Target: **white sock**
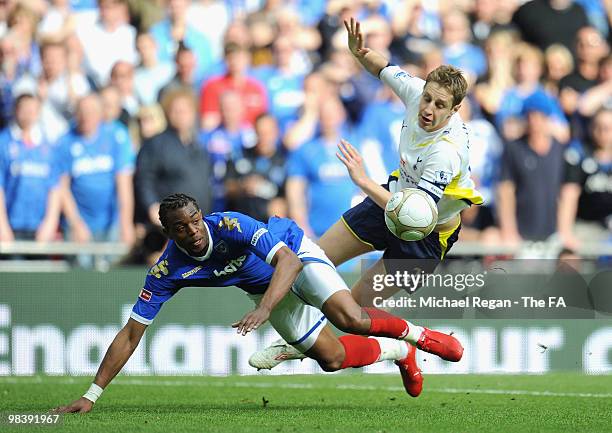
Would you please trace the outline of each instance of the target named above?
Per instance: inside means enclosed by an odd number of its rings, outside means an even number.
[[[421,336],[422,332],[424,331],[423,327],[415,325],[407,321],[406,321],[408,325],[408,333],[404,338],[404,340],[408,342],[412,345],[414,346]]]
[[[406,358],[408,355],[408,347],[404,341],[393,339],[381,337],[368,337],[374,339],[378,341],[381,351],[381,352],[377,361],[378,362],[386,360],[400,360]]]

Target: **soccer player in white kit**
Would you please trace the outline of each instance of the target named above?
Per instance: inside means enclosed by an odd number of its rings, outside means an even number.
[[[399,149],[399,168],[391,174],[387,184],[381,186],[368,176],[359,152],[345,140],[340,143],[337,155],[347,168],[352,179],[368,196],[363,202],[350,209],[319,239],[318,244],[336,266],[350,259],[374,250],[384,250],[383,258],[365,272],[352,289],[352,296],[363,307],[371,307],[373,297],[389,297],[398,290],[394,286],[375,293],[372,289],[374,276],[405,269],[432,272],[458,238],[461,223],[460,212],[473,204],[483,204],[483,199],[470,177],[469,158],[469,132],[457,112],[467,91],[467,82],[458,69],[445,65],[430,72],[425,80],[412,76],[398,67],[390,64],[384,56],[365,47],[359,21],[343,22],[348,32],[348,45],[351,52],[366,70],[383,81],[397,94],[406,106],[406,113],[402,124]],[[384,208],[393,193],[407,187],[418,188],[429,194],[438,205],[438,222],[432,233],[420,241],[404,241],[396,237],[388,230],[384,221]],[[281,340],[254,354],[252,359],[265,359],[269,364],[264,368],[271,368],[284,360],[296,358],[295,351]],[[400,370],[407,384],[413,374],[423,384],[413,365],[410,371],[400,365]]]
[[[384,56],[365,47],[359,21],[344,22],[348,32],[348,45],[351,52],[367,71],[378,77],[398,95],[407,108],[402,124],[399,148],[399,168],[392,173],[387,184],[381,186],[367,175],[361,157],[355,148],[343,140],[339,146],[338,158],[346,165],[352,179],[368,196],[363,202],[347,211],[320,239],[318,243],[335,265],[373,250],[384,250],[383,258],[364,274],[352,289],[354,299],[363,304],[372,298],[372,277],[376,274],[391,273],[400,259],[420,260],[429,264],[420,266],[431,272],[457,240],[461,223],[460,212],[473,204],[482,204],[483,200],[470,177],[469,158],[469,132],[457,112],[467,91],[467,82],[459,70],[451,66],[443,65],[430,72],[425,80],[412,76],[398,67],[390,64]],[[407,187],[418,188],[429,194],[437,204],[439,217],[434,231],[421,241],[404,241],[397,238],[387,229],[384,220],[384,208],[393,193]]]

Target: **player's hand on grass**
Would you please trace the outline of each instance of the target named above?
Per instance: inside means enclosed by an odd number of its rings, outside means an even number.
[[[65,406],[61,406],[53,409],[52,412],[57,414],[64,413],[86,413],[91,411],[93,407],[94,403],[84,397],[82,397],[70,404]]]
[[[232,324],[232,328],[237,328],[237,333],[240,334],[245,335],[249,332],[256,329],[260,326],[267,321],[270,315],[270,310],[267,308],[259,305],[256,309],[248,313],[239,321]]]
[[[341,139],[341,142],[338,146],[339,151],[335,154],[341,162],[345,165],[353,182],[358,186],[361,187],[366,184],[369,178],[366,172],[363,160],[360,154],[348,141]]]
[[[351,17],[350,22],[344,21],[345,28],[347,29],[348,35],[348,46],[352,54],[357,58],[361,58],[365,56],[371,50],[364,47],[364,37],[360,27],[360,22],[355,20],[355,19]]]

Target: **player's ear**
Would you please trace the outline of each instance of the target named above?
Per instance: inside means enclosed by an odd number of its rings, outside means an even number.
[[[458,104],[451,108],[451,114],[454,114],[458,112],[461,107],[461,103]]]

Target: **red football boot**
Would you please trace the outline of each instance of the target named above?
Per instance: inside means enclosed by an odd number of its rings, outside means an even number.
[[[406,342],[409,351],[407,357],[401,360],[395,361],[395,364],[398,365],[404,386],[408,394],[414,397],[418,397],[422,391],[423,383],[423,377],[421,371],[418,367],[416,361],[416,348],[407,343]]]
[[[416,344],[417,348],[426,352],[434,354],[445,360],[453,362],[458,362],[462,357],[464,349],[458,340],[450,335],[424,328],[424,330]]]

